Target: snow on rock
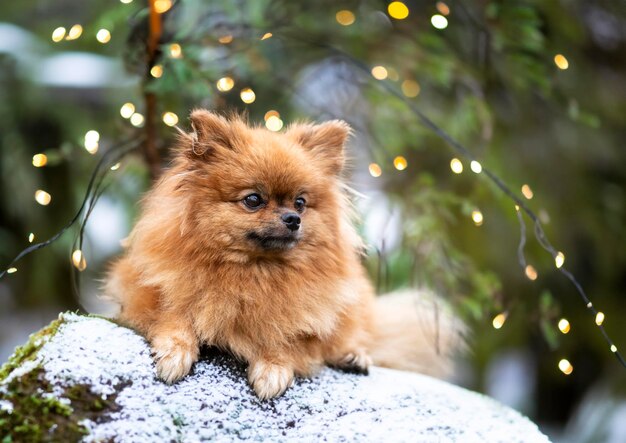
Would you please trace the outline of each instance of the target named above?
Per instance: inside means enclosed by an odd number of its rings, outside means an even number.
[[[61,398],[66,388],[79,384],[90,386],[91,391],[104,399],[115,393],[118,408],[95,421],[86,418],[80,423],[90,431],[83,441],[155,442],[162,441],[198,442],[203,441],[327,441],[516,442],[548,442],[547,438],[525,417],[489,398],[426,376],[373,367],[367,376],[326,369],[312,379],[300,379],[281,398],[260,402],[246,383],[245,366],[222,354],[209,353],[196,364],[192,373],[174,385],[166,385],[155,378],[155,369],[147,342],[134,332],[103,319],[64,314],[64,321],[54,336],[41,349],[36,358],[45,371],[45,376]]]

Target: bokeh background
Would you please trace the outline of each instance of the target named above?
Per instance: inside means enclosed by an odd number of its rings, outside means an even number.
[[[353,1],[235,0],[228,2],[192,0],[90,0],[26,0],[0,3],[0,269],[14,268],[0,280],[0,361],[5,361],[15,346],[66,309],[114,315],[116,309],[97,298],[105,264],[118,253],[136,215],[138,202],[167,157],[178,126],[188,131],[187,115],[193,107],[245,111],[250,120],[277,132],[294,120],[345,119],[356,130],[349,147],[351,166],[345,178],[362,196],[357,199],[362,233],[370,246],[366,262],[381,293],[408,285],[429,286],[447,298],[473,328],[472,351],[463,361],[457,383],[490,395],[531,417],[556,442],[626,442],[626,368],[619,365],[595,322],[601,322],[618,347],[626,348],[626,146],[626,3],[608,0],[492,1]],[[514,203],[415,114],[416,109],[468,149],[481,166],[495,173],[542,221],[546,233],[605,318],[595,318],[532,235],[532,225],[527,217],[526,269],[517,261],[520,230]],[[82,207],[92,176],[97,182],[76,222],[53,244],[9,265],[22,249],[50,238],[63,229]]]

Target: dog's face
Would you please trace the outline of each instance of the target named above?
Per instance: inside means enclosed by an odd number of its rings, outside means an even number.
[[[320,246],[335,244],[339,232],[342,204],[338,178],[344,162],[343,148],[350,129],[344,122],[334,121],[318,125],[295,125],[283,133],[273,133],[265,129],[248,127],[240,118],[227,119],[202,110],[193,112],[191,118],[198,139],[188,144],[179,155],[186,164],[187,169],[183,191],[188,195],[189,228],[202,244],[215,249],[227,260],[245,261],[252,258],[285,256],[310,253]]]

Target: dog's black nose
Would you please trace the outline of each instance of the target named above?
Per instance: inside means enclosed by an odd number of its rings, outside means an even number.
[[[299,215],[293,212],[289,212],[282,215],[281,216],[282,220],[289,230],[294,231],[298,230],[301,223],[301,219]]]

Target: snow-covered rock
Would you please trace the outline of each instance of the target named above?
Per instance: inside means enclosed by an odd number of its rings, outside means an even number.
[[[210,351],[196,364],[193,373],[171,386],[157,380],[148,345],[141,336],[108,320],[63,313],[60,320],[32,338],[0,372],[0,440],[11,434],[12,441],[104,441],[137,442],[181,441],[185,442],[254,440],[259,441],[318,441],[523,442],[548,442],[547,438],[525,417],[485,396],[421,375],[373,367],[367,376],[326,369],[312,379],[301,379],[280,398],[260,402],[246,383],[245,366],[225,355]]]

